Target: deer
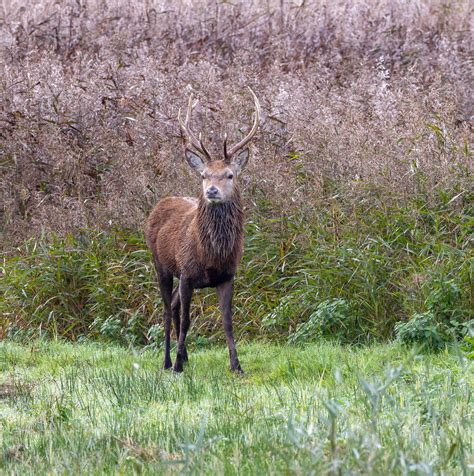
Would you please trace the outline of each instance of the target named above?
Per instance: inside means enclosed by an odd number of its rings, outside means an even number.
[[[184,155],[188,164],[202,179],[202,189],[198,198],[172,196],[161,199],[153,209],[147,221],[145,232],[146,242],[151,251],[164,308],[164,369],[172,369],[176,372],[182,372],[184,363],[189,360],[185,342],[190,325],[190,307],[194,290],[208,287],[216,288],[229,355],[231,372],[243,373],[237,354],[233,333],[232,312],[232,303],[235,275],[243,253],[244,233],[244,212],[238,178],[248,161],[251,152],[247,146],[256,134],[260,120],[260,104],[254,92],[248,88],[253,98],[255,109],[253,124],[248,134],[235,145],[228,147],[226,133],[224,137],[222,154],[213,160],[203,142],[201,132],[197,137],[190,127],[192,112],[198,103],[193,103],[193,93],[189,97],[186,115],[184,121],[179,110],[178,118],[184,140]],[[171,333],[171,321],[173,321],[177,343],[176,359],[173,367],[170,353]],[[179,281],[173,290],[174,277]]]

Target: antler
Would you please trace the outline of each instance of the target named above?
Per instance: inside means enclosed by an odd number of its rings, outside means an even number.
[[[228,150],[227,149],[227,133],[224,137],[224,152],[225,160],[229,161],[236,152],[244,147],[254,136],[258,128],[260,116],[260,105],[258,100],[255,94],[249,86],[248,88],[253,97],[255,106],[255,115],[254,122],[252,128],[246,137],[243,138],[243,139]]]
[[[183,123],[181,116],[181,110],[179,110],[178,115],[178,120],[182,129],[184,133],[190,141],[192,146],[199,152],[202,154],[207,161],[211,161],[211,156],[203,144],[202,139],[201,133],[199,133],[199,138],[196,137],[190,128],[189,124],[194,106],[193,105],[193,94],[191,93],[189,98],[186,117]]]

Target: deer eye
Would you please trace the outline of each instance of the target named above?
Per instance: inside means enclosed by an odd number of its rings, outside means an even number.
[[[227,177],[228,179],[232,179],[233,178],[233,174],[229,174]]]

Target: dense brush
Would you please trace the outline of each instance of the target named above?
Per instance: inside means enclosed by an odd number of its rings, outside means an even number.
[[[402,206],[396,203],[382,204],[370,195],[358,205],[334,197],[308,220],[305,213],[266,219],[256,212],[249,216],[244,257],[236,280],[235,303],[235,330],[238,336],[284,339],[297,332],[291,339],[299,341],[313,340],[324,335],[333,335],[346,342],[356,342],[393,337],[394,326],[421,313],[430,312],[429,326],[439,327],[441,344],[447,341],[447,330],[457,328],[456,332],[460,337],[466,334],[473,307],[473,278],[469,242],[471,230],[471,200],[466,192],[461,196],[452,191],[439,193],[432,201],[425,196],[417,196]],[[66,239],[57,238],[49,243],[30,240],[12,256],[4,255],[3,276],[0,286],[3,296],[0,305],[3,317],[2,332],[18,333],[22,328],[34,333],[43,332],[75,339],[87,335],[129,343],[162,344],[161,311],[150,256],[141,234],[117,230],[107,233],[86,232]],[[203,290],[197,294],[193,310],[191,336],[217,339],[223,334],[214,290]],[[416,336],[401,332],[408,340],[424,341],[422,324]]]

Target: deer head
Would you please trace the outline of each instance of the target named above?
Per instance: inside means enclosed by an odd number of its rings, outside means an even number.
[[[193,103],[193,94],[190,95],[185,120],[181,120],[180,113],[178,117],[184,136],[195,150],[185,147],[185,156],[189,166],[198,172],[202,176],[203,196],[208,203],[216,204],[231,201],[237,187],[236,179],[248,161],[250,153],[247,145],[254,136],[258,128],[260,115],[260,104],[254,92],[249,88],[254,100],[255,108],[254,122],[250,132],[239,142],[228,149],[227,142],[227,135],[224,136],[222,159],[213,160],[203,143],[201,132],[197,138],[189,126],[193,108],[197,105]]]

